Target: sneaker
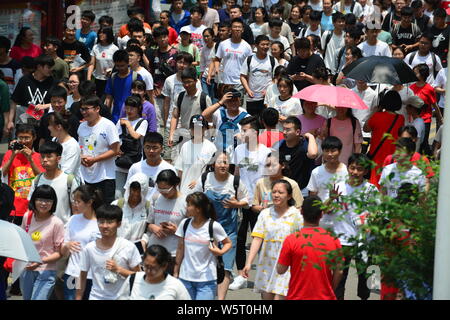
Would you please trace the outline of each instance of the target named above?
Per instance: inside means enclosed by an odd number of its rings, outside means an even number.
[[[247,279],[246,279],[240,275],[233,279],[235,280],[230,284],[229,289],[232,290],[237,290],[245,288],[247,288]]]

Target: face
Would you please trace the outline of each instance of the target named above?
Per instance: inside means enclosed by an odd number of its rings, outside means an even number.
[[[323,3],[323,10],[327,12],[329,12],[332,8],[332,1],[328,0],[324,0]]]
[[[394,50],[393,55],[393,57],[399,59],[403,60],[405,56],[404,56],[403,52],[399,49],[395,49],[397,50]]]
[[[61,157],[54,153],[50,153],[52,154],[41,154],[41,163],[44,169],[47,170],[51,170],[57,168],[59,162],[61,158]]]
[[[222,27],[221,29],[220,27],[218,34],[219,34],[219,38],[222,40],[224,40],[228,38],[230,34],[230,29],[227,27]]]
[[[371,41],[375,41],[376,37],[377,38],[379,31],[375,29],[369,29],[369,31],[368,29],[366,33],[367,35],[367,39]]]
[[[280,48],[277,44],[273,44],[271,47],[271,52],[274,57],[279,57],[281,54],[281,52]]]
[[[239,108],[241,104],[240,98],[238,97],[234,98],[232,98],[226,101],[225,104],[226,109],[230,112],[234,112],[238,111]]]
[[[274,157],[269,157],[266,162],[263,175],[268,176],[278,176],[280,175],[283,168],[280,164],[278,160],[274,159]]]
[[[299,19],[300,17],[300,11],[298,7],[294,7],[291,11],[291,18],[295,19]]]
[[[262,21],[264,17],[264,15],[262,11],[260,10],[256,10],[255,13],[255,19],[258,21]]]
[[[446,18],[440,17],[438,17],[434,16],[433,19],[434,25],[437,26],[441,27],[441,29],[444,25],[445,27],[445,22]]]
[[[269,51],[270,43],[270,41],[264,41],[266,40],[262,41],[257,45],[257,49],[259,52],[266,53]]]
[[[348,110],[348,108],[338,107],[335,108],[337,116],[340,116],[341,117],[346,115]]]
[[[125,109],[128,119],[135,119],[139,117],[139,112],[138,108],[130,106],[125,105]]]
[[[312,30],[316,30],[318,27],[320,23],[320,21],[316,21],[310,20],[310,26]]]
[[[70,92],[73,92],[77,90],[80,83],[78,76],[74,75],[69,76],[68,85]]]
[[[339,158],[340,152],[337,148],[332,148],[334,149],[329,149],[323,150],[323,161],[326,162],[334,163],[339,162]]]
[[[191,36],[190,34],[186,33],[182,33],[180,36],[182,42],[187,43],[189,43]]]
[[[250,124],[246,124],[246,125],[241,126],[241,132],[244,139],[245,143],[249,143],[253,141],[256,142],[257,132],[252,128]]]
[[[208,7],[209,0],[199,0],[199,4],[204,8]]]
[[[141,58],[141,56],[135,52],[130,52],[128,53],[129,59],[129,63],[130,65],[134,65],[138,64]]]
[[[105,33],[101,32],[98,34],[99,41],[101,42],[105,42],[107,39],[107,35]]]
[[[29,29],[25,32],[24,37],[24,39],[25,41],[30,43],[33,42],[34,38],[34,34],[32,30],[30,29]]]
[[[310,57],[311,55],[311,49],[300,49],[296,51],[299,53],[297,53],[300,59],[306,59]]]
[[[358,80],[356,81],[357,87],[360,91],[361,90],[365,90],[367,87],[367,82],[361,80]]]
[[[412,138],[414,137],[406,131],[405,131],[398,137],[401,138],[409,138],[413,140],[415,143],[417,139],[417,137]],[[407,108],[408,110],[408,107]]]
[[[158,143],[148,143],[148,142],[144,144],[144,152],[147,158],[150,159],[159,159],[163,150],[162,146]]]
[[[160,20],[163,25],[165,25],[169,24],[169,16],[165,13],[161,13],[160,16]]]
[[[348,167],[349,180],[353,181],[355,183],[363,182],[364,176],[367,172],[367,170],[362,165],[355,163],[351,163]]]
[[[348,62],[354,60],[354,58],[350,49],[348,49],[347,51],[346,49],[345,59],[346,57],[346,62]]]
[[[395,7],[397,12],[400,12],[403,7],[405,7],[406,3],[404,0],[397,0],[395,3]]]
[[[143,44],[145,39],[144,34],[143,32],[133,32],[131,36],[131,38],[138,40],[141,45]]]
[[[80,111],[86,121],[94,121],[99,115],[100,108],[99,107],[84,105],[80,108]]]
[[[50,130],[50,134],[52,137],[56,137],[61,129],[62,127],[59,125],[55,126],[57,125],[49,125],[48,128],[49,132]]]
[[[116,70],[117,68],[118,73],[120,73],[124,74],[128,72],[128,67],[129,69],[128,63],[124,61],[119,61],[114,63]]]
[[[236,1],[232,0],[227,0],[226,3],[227,10],[228,9],[232,8],[230,7],[236,4]]]
[[[343,30],[345,26],[345,20],[343,19],[339,19],[334,23],[334,27],[339,30]]]
[[[55,51],[56,53],[57,47],[57,46],[52,45],[54,44],[46,43],[43,48],[44,48],[45,52],[45,53],[49,55],[54,53]]]
[[[243,8],[247,9],[251,7],[251,5],[252,1],[250,0],[244,0],[242,1],[243,7]]]
[[[191,21],[194,22],[201,22],[202,18],[202,15],[198,12],[193,12],[195,13],[191,14]]]
[[[141,200],[141,191],[138,189],[131,189],[130,187],[129,194],[129,201],[136,202],[140,202]]]
[[[143,262],[144,271],[147,278],[150,279],[157,279],[161,277],[164,277],[164,274],[167,268],[167,264],[166,266],[162,266],[157,263],[156,257],[150,256],[152,255],[147,255]]]
[[[404,25],[410,25],[412,21],[413,16],[412,18],[412,16],[408,16],[402,15],[401,18],[401,23]]]
[[[303,15],[302,17],[304,21],[310,21],[310,16],[311,10],[306,10]]]
[[[206,44],[210,44],[210,43],[214,42],[214,40],[213,36],[210,32],[206,32],[203,34],[203,38]]]
[[[185,69],[189,67],[189,63],[184,61],[184,59],[179,59],[181,60],[176,61],[177,71],[181,72]]]
[[[176,0],[178,1],[173,2],[173,5],[176,10],[182,10],[183,6],[183,1],[182,1]]]
[[[144,90],[135,88],[132,88],[131,90],[132,94],[137,94],[141,96],[142,97],[144,96],[145,92]]]
[[[273,204],[276,206],[287,204],[288,200],[292,198],[292,196],[288,194],[285,184],[281,183],[278,183],[273,187],[272,192],[272,196]]]
[[[117,234],[117,229],[120,227],[121,223],[114,219],[112,220],[102,218],[97,220],[98,227],[102,237],[109,237],[113,236]]]
[[[305,110],[305,113],[312,114],[314,114],[317,107],[317,103],[315,102],[308,101],[304,101],[303,106]]]
[[[232,24],[231,31],[231,35],[237,37],[241,37],[243,32],[243,25],[240,23],[239,23],[236,22]]]
[[[362,5],[360,6],[365,6],[367,2],[367,0],[359,0],[359,3]]]
[[[272,11],[270,15],[272,19],[280,19],[281,17],[281,16],[278,12],[274,11],[273,13]]]
[[[86,212],[90,210],[92,206],[92,200],[85,202],[83,201],[79,192],[74,192],[73,195],[72,205],[72,209],[74,214],[78,214]]]
[[[345,44],[345,45],[349,47],[354,45],[356,44],[354,39],[351,37],[349,33],[346,33],[344,38]]]
[[[55,112],[62,112],[62,111],[65,107],[66,101],[61,97],[52,97],[50,103],[51,101],[52,108],[53,108]]]
[[[287,85],[285,81],[279,81],[277,84],[278,89],[280,93],[280,96],[286,97],[291,95],[291,90],[289,86]]]
[[[191,91],[196,88],[196,80],[187,78],[189,79],[184,79],[182,80],[183,86],[185,89],[185,90],[190,92]]]
[[[215,172],[223,175],[227,173],[230,165],[227,157],[225,154],[221,154],[217,159],[214,165],[214,170]]]
[[[280,35],[281,31],[281,27],[275,26],[271,28],[270,29],[271,33],[273,37],[277,38]]]
[[[419,39],[419,51],[422,52],[429,52],[431,47],[431,42],[427,38],[423,37]]]
[[[186,215],[189,217],[194,217],[199,215],[200,213],[201,215],[201,210],[195,206],[190,202],[187,202],[186,211]]]
[[[49,213],[51,209],[53,204],[53,200],[48,199],[36,198],[35,201],[35,206],[36,210],[40,213]]]
[[[31,149],[35,138],[31,133],[23,132],[17,134],[17,140],[28,148]]]
[[[74,41],[75,39],[75,29],[72,29],[66,28],[65,33],[65,39],[69,41]]]
[[[284,123],[283,126],[283,134],[286,141],[291,141],[297,139],[300,135],[301,134],[301,130],[295,128],[294,124],[290,123]]]
[[[157,45],[160,47],[164,47],[168,45],[168,35],[163,35],[157,38],[156,39]]]
[[[38,65],[36,70],[40,71],[44,76],[45,77],[50,77],[52,74],[52,67],[51,67],[47,65]]]

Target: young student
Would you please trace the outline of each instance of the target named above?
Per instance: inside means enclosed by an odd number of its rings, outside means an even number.
[[[135,18],[139,20],[143,23],[144,28],[147,29],[146,32],[150,32],[151,28],[149,24],[144,21],[145,17],[145,12],[141,7],[137,6],[132,6],[127,9],[127,14],[130,19]],[[127,24],[125,24],[121,26],[119,30],[118,37],[123,37],[128,34],[130,33]]]
[[[242,39],[246,41],[253,48],[255,43],[254,42],[254,36],[252,30],[249,26],[249,25],[245,23],[243,18],[242,11],[242,7],[239,5],[235,5],[231,7],[230,12],[230,16],[232,21],[236,19],[237,19],[243,22],[243,28]]]
[[[190,17],[190,13],[188,10],[184,10],[183,8],[184,4],[183,0],[174,0],[170,8],[171,15],[170,16],[170,26],[174,28],[179,35],[180,32],[182,27],[189,25]]]
[[[365,154],[357,153],[353,153],[348,160],[348,179],[345,184],[343,189],[338,190],[330,196],[329,202],[337,201],[339,209],[337,209],[328,213],[333,221],[333,233],[338,236],[342,247],[352,247],[358,245],[356,239],[364,218],[363,214],[355,213],[351,200],[347,202],[346,197],[356,198],[360,201],[362,201],[370,205],[368,199],[378,194],[378,189],[372,184],[368,182],[365,178],[370,171],[370,160]],[[367,286],[367,281],[366,270],[362,270],[361,257],[346,256],[345,259],[347,264],[343,269],[343,276],[335,291],[336,296],[338,300],[344,300],[345,292],[345,285],[348,274],[350,261],[355,257],[357,267],[359,272],[358,277],[357,293],[361,300],[367,300],[370,295],[370,291]]]
[[[148,125],[147,120],[142,118],[142,108],[141,97],[134,95],[130,95],[125,101],[126,117],[119,119],[116,126],[121,142],[120,151],[118,157],[115,161],[116,167],[116,198],[122,197],[123,192],[129,169],[133,164],[139,162],[142,158],[142,142],[147,130]]]
[[[287,38],[281,35],[282,23],[282,21],[278,19],[271,19],[269,22],[269,32],[270,30],[268,37],[271,42],[276,41],[278,41],[282,43],[285,49],[285,50],[282,56],[286,58],[288,61],[292,57],[290,56],[295,55],[295,51],[294,44],[290,44]]]
[[[289,116],[293,116],[298,117],[303,112],[299,98],[294,98],[292,97],[294,89],[294,82],[290,78],[286,77],[281,77],[277,82],[277,87],[279,92],[279,96],[274,96],[268,104],[268,106],[276,109],[279,113],[279,118],[278,129],[281,130],[283,121],[285,121]]]
[[[381,193],[396,199],[398,190],[403,183],[407,182],[418,186],[421,192],[428,190],[428,181],[421,169],[415,166],[410,160],[415,151],[416,145],[412,139],[408,138],[399,138],[397,142],[396,150],[393,157],[397,161],[384,167],[380,179]]]
[[[44,49],[44,53],[49,56],[52,57],[55,63],[52,69],[52,74],[54,79],[58,81],[69,77],[69,65],[62,59],[57,55],[57,51],[61,45],[61,41],[54,37],[48,37],[43,47]]]
[[[174,163],[175,168],[178,170],[178,175],[181,179],[181,183],[180,190],[183,194],[187,195],[193,192],[193,189],[201,175],[217,150],[216,145],[204,137],[205,133],[208,129],[208,123],[204,117],[198,114],[191,117],[189,123],[191,139],[185,143],[183,145],[179,154]]]
[[[192,43],[197,47],[199,51],[204,47],[203,32],[207,27],[201,23],[204,16],[205,12],[202,6],[195,6],[190,9],[190,18],[191,24],[185,26],[180,29],[180,37],[183,30],[190,34]]]
[[[415,0],[411,2],[411,7],[413,10],[414,15],[413,17],[413,21],[419,28],[421,32],[425,32],[430,22],[430,17],[424,14],[424,5],[423,1]]]
[[[12,94],[17,83],[22,75],[21,68],[21,64],[9,56],[9,52],[11,47],[11,42],[8,38],[4,36],[0,36],[0,71],[2,71],[4,76],[4,80],[8,85],[9,89],[9,93]],[[22,62],[23,65],[23,59]]]
[[[214,34],[217,34],[220,21],[218,11],[211,7],[209,7],[209,1],[207,0],[198,0],[198,5],[203,8],[204,12],[203,20],[203,24],[208,28],[212,28],[214,32]]]
[[[61,46],[57,52],[58,56],[69,64],[70,72],[78,72],[87,69],[90,65],[91,59],[90,52],[88,48],[85,44],[80,41],[76,40],[76,32],[75,27],[67,24],[65,24],[63,29],[64,31],[64,37],[62,41]]]
[[[310,20],[309,22],[309,26],[301,30],[297,39],[305,37],[307,37],[310,35],[315,35],[319,37],[320,37],[322,32],[321,29],[320,22],[321,24],[321,16],[322,16],[320,11],[312,11],[310,15],[309,16]]]
[[[346,181],[348,177],[348,171],[346,165],[339,160],[343,145],[340,139],[334,136],[329,136],[324,139],[321,146],[322,148],[322,155],[324,164],[318,167],[313,170],[307,187],[311,196],[317,195],[323,201],[327,201],[330,197],[331,190],[343,190]],[[321,220],[321,227],[327,229],[333,227],[333,221],[328,214]],[[333,186],[331,189],[329,185]]]
[[[80,287],[76,292],[76,300],[81,300],[85,291],[88,272],[92,271],[92,288],[89,296],[89,300],[113,300],[126,299],[130,293],[128,277],[136,272],[140,270],[141,257],[135,245],[131,242],[123,238],[117,236],[117,230],[121,226],[122,216],[122,211],[118,206],[110,205],[102,205],[96,211],[96,215],[99,229],[101,234],[101,238],[91,242],[86,245],[82,252],[80,262]]]
[[[392,54],[388,44],[382,41],[378,40],[378,36],[380,32],[380,29],[376,29],[376,26],[371,27],[373,28],[367,27],[365,32],[366,36],[366,40],[358,45],[358,47],[362,52],[364,57],[367,57],[375,55],[378,56],[383,56],[392,57]]]
[[[304,222],[304,226],[300,231],[288,236],[283,243],[276,268],[278,274],[285,274],[290,267],[290,278],[286,300],[337,300],[334,292],[341,280],[342,272],[339,268],[331,268],[327,261],[323,256],[326,252],[332,252],[341,248],[341,243],[319,225],[324,213],[321,208],[321,199],[317,196],[310,196],[305,199],[303,203],[301,212]]]
[[[197,67],[199,66],[200,62],[200,50],[193,42],[192,44],[191,35],[188,31],[184,30],[181,30],[183,31],[180,31],[180,42],[174,47],[180,52],[185,52],[191,54],[194,58],[194,60],[193,65]]]
[[[279,120],[279,113],[276,109],[268,107],[264,109],[261,115],[260,119],[265,129],[259,134],[258,139],[258,143],[264,144],[266,147],[271,148],[277,141],[283,140],[284,136],[282,132],[277,129],[277,125]]]
[[[112,121],[105,118],[100,115],[100,99],[96,96],[89,96],[82,99],[82,106],[80,109],[84,117],[85,121],[81,123],[78,129],[78,139],[81,150],[81,171],[82,177],[86,184],[89,184],[101,189],[104,197],[105,203],[110,203],[114,200],[115,192],[115,165],[114,161],[115,157],[120,152],[120,140],[117,128]]]
[[[275,4],[270,6],[270,13],[268,19],[268,20],[272,19],[276,19],[283,20],[282,18],[283,12],[283,7],[278,4]],[[288,39],[290,44],[294,42],[294,38],[293,35],[291,28],[288,23],[283,21],[282,29],[280,34]],[[268,22],[266,22],[262,25],[261,30],[261,34],[269,35],[269,29]]]
[[[333,9],[339,12],[344,13],[350,13],[354,14],[356,18],[360,21],[362,21],[363,17],[363,10],[361,5],[358,1],[348,0],[339,0],[333,7]]]
[[[168,32],[168,41],[169,45],[173,45],[177,44],[178,40],[178,34],[175,30],[175,29],[170,26],[170,17],[171,13],[167,10],[163,10],[160,14],[160,20],[159,18],[162,27],[166,28]],[[158,27],[155,23],[152,27],[154,29]]]
[[[264,95],[268,87],[272,81],[272,76],[274,69],[278,66],[278,62],[272,57],[268,55],[270,43],[269,37],[264,35],[256,36],[256,54],[249,56],[242,65],[240,72],[240,80],[246,92],[246,109],[249,114],[255,116],[259,116],[264,108]],[[281,22],[278,19],[277,22]]]
[[[440,57],[443,67],[446,68],[448,60],[447,59],[447,54],[450,35],[450,29],[446,23],[447,13],[444,8],[439,8],[434,11],[433,18],[433,24],[428,30],[434,37],[433,44],[431,50]]]
[[[335,55],[336,65],[335,63],[336,69],[335,69],[339,74],[342,70],[346,65],[346,53],[347,49],[348,49],[359,44],[361,37],[362,33],[361,29],[360,31],[357,27],[351,26],[353,27],[345,28],[344,44],[345,44],[339,51],[335,53]]]
[[[28,208],[28,198],[32,184],[34,178],[45,170],[41,164],[41,155],[33,150],[33,144],[36,139],[36,133],[34,127],[30,125],[22,124],[17,126],[16,133],[16,138],[9,145],[10,150],[5,153],[2,162],[2,180],[10,186],[15,192],[14,204],[15,210],[11,212],[11,221],[17,225],[21,225],[23,216]]]
[[[255,38],[259,35],[263,34],[261,30],[267,19],[267,12],[264,7],[259,7],[254,10],[253,15],[253,22],[249,25]]]
[[[93,24],[95,21],[95,14],[90,10],[86,10],[81,13],[81,29],[77,29],[76,32],[75,36],[76,40],[77,40],[85,44],[89,51],[92,51],[95,41],[97,37],[97,34],[91,29]]]
[[[203,48],[200,53],[200,71],[201,75],[200,76],[202,88],[203,92],[207,93],[211,99],[214,104],[217,100],[215,94],[216,84],[214,79],[212,79],[210,84],[207,83],[207,77],[210,70],[210,66],[215,56],[216,41],[213,29],[208,28],[203,31],[203,38],[205,42],[205,46]]]
[[[143,143],[143,147],[145,158],[139,162],[132,165],[129,170],[128,175],[128,179],[125,185],[129,185],[129,179],[137,173],[143,173],[147,175],[149,179],[149,191],[147,194],[147,200],[150,200],[152,196],[155,191],[155,182],[158,175],[162,170],[168,169],[172,170],[176,173],[175,168],[169,163],[162,159],[161,155],[163,150],[163,139],[162,135],[156,132],[149,132],[145,135]]]
[[[417,96],[410,96],[406,102],[406,109],[408,116],[412,119],[411,124],[415,127],[417,131],[416,152],[419,152],[421,146],[423,142],[425,134],[425,125],[424,121],[420,116],[424,103],[422,99]]]
[[[286,68],[289,63],[289,61],[285,59],[285,55],[284,54],[285,48],[283,44],[279,41],[272,41],[270,45],[270,52],[271,54],[275,59],[278,63],[280,65]]]
[[[178,93],[174,100],[176,103],[173,109],[170,125],[169,139],[168,143],[169,147],[173,147],[175,142],[184,144],[191,136],[189,132],[190,128],[190,121],[194,115],[199,115],[212,104],[210,97],[199,88],[199,82],[197,76],[197,72],[193,67],[189,67],[184,69],[181,75],[181,78],[184,90]]]
[[[277,96],[280,94],[278,88],[277,84],[278,80],[282,77],[289,77],[288,73],[287,72],[287,67],[280,65],[275,68],[273,77],[272,82],[267,88],[264,100],[264,104],[267,109],[269,103],[272,99],[272,98]],[[295,85],[293,89],[293,94],[297,93],[298,91]]]
[[[142,79],[141,75],[129,68],[129,56],[127,51],[123,50],[119,50],[114,53],[113,57],[114,65],[117,71],[108,79],[105,90],[106,97],[105,104],[111,111],[112,116],[112,120],[115,124],[119,119],[120,111],[125,100],[131,93],[131,86],[133,81]]]
[[[298,117],[301,123],[301,134],[304,134],[308,132],[312,134],[314,137],[318,137],[324,124],[327,119],[322,116],[315,113],[318,107],[318,103],[305,100],[302,100],[303,114],[299,115]]]
[[[36,191],[32,194],[29,205],[30,210],[25,214],[21,226],[32,239],[40,256],[42,263],[35,262],[27,264],[24,271],[20,274],[20,285],[24,300],[49,300],[54,288],[56,279],[57,267],[56,263],[61,257],[60,249],[64,240],[64,226],[62,221],[54,215],[58,201],[55,191],[51,186],[43,185],[36,188]]]
[[[339,12],[334,12],[332,18],[334,29],[329,31],[325,31],[321,37],[321,45],[323,52],[324,62],[326,67],[332,71],[330,72],[334,75],[338,73],[336,56],[340,50],[345,44],[344,35],[345,19],[343,14]]]
[[[419,38],[422,33],[419,28],[415,23],[412,23],[413,17],[413,9],[410,7],[405,7],[401,9],[401,22],[393,27],[392,31],[393,41],[392,46],[392,50],[394,50],[398,47],[403,47],[406,53],[409,53],[415,50],[419,47]]]

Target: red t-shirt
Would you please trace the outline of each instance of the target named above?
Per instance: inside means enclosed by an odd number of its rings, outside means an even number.
[[[14,201],[15,211],[11,211],[11,215],[23,216],[28,209],[28,200],[27,200],[32,183],[35,177],[30,163],[23,154],[19,153],[15,157],[10,167],[8,175],[8,185],[12,188],[15,193],[15,197]],[[45,171],[41,164],[41,158],[39,153],[33,152],[32,157],[34,162],[43,173]],[[12,155],[12,150],[8,150],[5,155],[2,162],[2,168]]]
[[[169,35],[168,39],[169,45],[174,45],[178,43],[178,35],[175,29],[171,27],[168,27]]]
[[[423,100],[426,105],[427,105],[421,113],[420,116],[424,121],[426,123],[431,123],[432,113],[432,105],[437,103],[435,102],[437,102],[436,94],[433,87],[427,83],[422,87],[418,87],[415,83],[410,86],[410,87],[414,94]]]
[[[41,48],[39,46],[32,44],[30,48],[28,49],[24,49],[18,46],[13,46],[11,49],[10,53],[10,57],[14,59],[19,62],[26,56],[29,56],[33,58],[40,56],[43,53]]]
[[[429,164],[430,163],[428,158],[426,156],[422,156],[420,153],[416,152],[415,152],[410,159],[410,160],[414,166],[417,166],[419,160],[423,160],[426,164]],[[397,162],[393,159],[393,155],[391,154],[386,157],[384,161],[383,166],[384,167],[395,162]],[[427,167],[427,171],[428,173],[427,178],[430,178],[434,176],[434,173],[431,167]]]
[[[258,143],[263,144],[269,148],[270,148],[277,142],[284,139],[284,136],[282,132],[278,131],[276,131],[266,130],[258,136]]]
[[[332,237],[325,229],[318,227],[304,228],[300,231],[290,235],[285,239],[279,257],[278,263],[285,266],[290,266],[290,279],[287,300],[337,300],[332,287],[332,272],[330,266],[326,264],[327,258],[322,256],[330,252],[341,248],[340,240]]]

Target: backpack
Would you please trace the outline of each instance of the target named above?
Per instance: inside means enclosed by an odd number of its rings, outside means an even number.
[[[121,125],[122,131],[120,138],[122,142],[120,149],[124,154],[120,157],[116,158],[115,163],[119,168],[130,169],[131,165],[141,160],[142,156],[142,145],[140,139],[134,139],[127,131],[125,125]],[[145,119],[141,119],[136,125],[134,129],[136,131],[144,120]]]
[[[434,53],[430,51],[432,59],[433,68],[433,74],[434,78],[436,78],[438,71],[436,70],[436,66],[437,62],[435,53]],[[408,61],[408,64],[411,65],[418,51],[413,51],[415,52],[412,52],[410,57]]]
[[[201,111],[203,111],[207,108],[206,101],[207,94],[202,91],[201,93],[200,100],[200,107]],[[178,113],[181,115],[181,108],[182,102],[184,98],[186,92],[184,91],[183,91],[178,95],[177,102]]]
[[[323,57],[325,58],[327,47],[332,37],[333,33],[333,31],[327,31],[327,35],[325,39],[325,42],[323,50]]]
[[[226,117],[226,112],[224,108],[223,107],[220,111],[222,123],[219,128],[220,133],[221,131],[222,137],[222,141],[223,151],[224,149],[225,151],[228,146],[227,137],[227,133],[226,135],[227,130],[233,130],[233,133],[234,132],[238,131],[239,127],[238,128],[238,123],[247,116],[248,112],[243,112],[238,115],[238,117],[233,120],[229,120],[227,116]],[[237,143],[236,139],[233,136],[234,142],[234,147],[236,147]]]
[[[350,13],[353,13],[354,8],[356,4],[356,1],[352,1],[352,3],[350,9]],[[341,8],[340,6],[340,10],[343,14],[344,12],[342,11],[345,11],[345,6],[342,2]]]
[[[239,185],[240,177],[238,176],[234,176],[233,185],[235,192],[235,197],[237,200],[237,194]],[[211,173],[209,172],[204,172],[201,177],[202,189],[204,193],[205,191],[205,184],[207,177],[208,173]]]
[[[218,256],[216,257],[217,261],[217,284],[218,284],[222,283],[225,275],[225,272],[223,260],[222,256]],[[211,245],[214,241],[213,234],[213,226],[214,220],[210,219],[209,222],[209,233],[210,241]],[[192,219],[193,218],[188,218],[185,222],[183,226],[183,239],[184,239],[189,223]]]
[[[67,177],[67,191],[69,201],[72,193],[72,187],[73,181],[77,179],[77,178],[74,174],[70,173]],[[44,173],[41,173],[37,175],[35,179],[35,186],[37,187],[41,178]],[[72,216],[72,206],[68,206],[70,207],[71,214]],[[77,180],[79,185],[81,185],[81,184],[80,180]]]
[[[352,136],[353,138],[355,133],[356,127],[356,120],[357,120],[354,116],[350,117],[352,125],[352,130],[353,134]],[[332,118],[328,118],[327,120],[328,136],[330,136],[330,132],[331,122]]]
[[[118,201],[117,206],[122,209],[123,208],[125,203],[125,199],[123,198],[119,198]],[[145,208],[148,214],[148,210],[149,210],[151,205],[151,201],[147,200],[145,204]]]
[[[275,64],[275,58],[273,56],[269,55],[268,55],[271,65],[271,73],[272,75],[274,70]],[[253,55],[249,55],[247,59],[247,63],[248,71],[250,71],[250,67]]]
[[[116,72],[114,72],[111,77],[111,89],[114,90],[114,81],[117,76],[118,73]],[[131,69],[132,75],[132,82],[136,81],[138,78],[139,73],[138,75],[138,73],[132,70]]]

